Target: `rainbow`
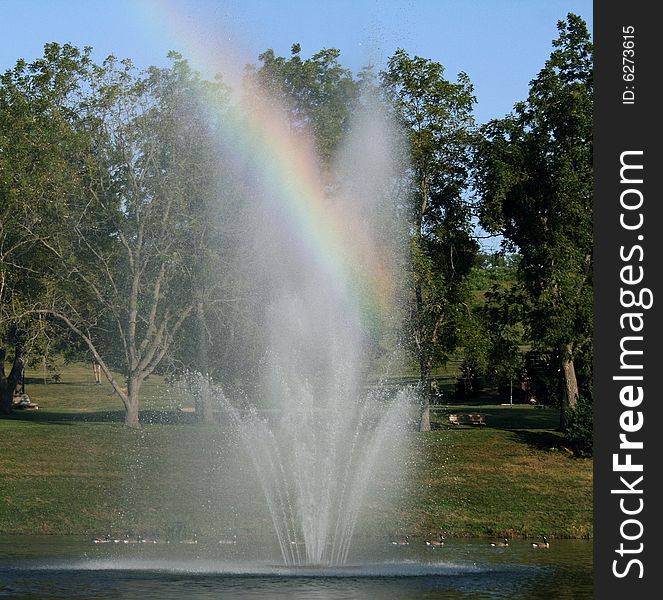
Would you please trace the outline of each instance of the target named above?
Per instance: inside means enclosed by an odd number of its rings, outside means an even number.
[[[350,202],[332,202],[326,195],[318,157],[311,141],[304,136],[293,134],[280,107],[257,96],[251,99],[251,107],[237,98],[232,108],[210,96],[201,99],[207,110],[217,114],[222,110],[221,128],[233,142],[233,152],[240,154],[242,160],[258,173],[265,189],[269,189],[279,226],[286,227],[316,267],[323,270],[326,282],[351,296],[363,321],[371,327],[385,323],[393,311],[393,272],[387,248],[372,236]],[[224,73],[228,67],[228,55],[239,61],[238,53],[227,47],[220,47],[218,40],[229,37],[222,33],[213,36],[188,15],[179,13],[180,7],[173,1],[144,2],[150,18],[157,19],[168,31],[173,42],[197,70],[206,73]]]

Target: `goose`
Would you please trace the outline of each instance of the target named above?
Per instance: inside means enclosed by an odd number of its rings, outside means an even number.
[[[185,544],[198,544],[197,535],[194,533],[192,538],[181,540],[180,543]]]
[[[218,544],[227,545],[236,544],[237,540],[237,536],[233,535],[230,539],[225,539],[219,540]]]
[[[530,545],[534,548],[548,549],[550,546],[546,536],[542,536],[543,542],[534,542]]]
[[[509,546],[508,542],[508,538],[504,537],[506,538],[503,538],[503,541],[497,542],[491,542],[490,545],[492,547],[498,547],[505,548]]]
[[[407,535],[403,537],[391,542],[392,545],[399,545],[397,546],[409,545],[409,538]]]
[[[107,534],[105,537],[101,538],[94,538],[93,543],[97,544],[100,543],[109,543],[113,541],[109,535]]]
[[[434,540],[430,541],[428,540],[425,542],[427,546],[436,548],[444,546],[444,537],[442,534],[438,533],[438,540]]]
[[[140,543],[140,538],[126,538],[121,541],[125,544],[133,544]]]

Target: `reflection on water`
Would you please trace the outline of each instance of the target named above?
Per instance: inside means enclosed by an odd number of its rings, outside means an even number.
[[[105,547],[86,540],[64,537],[0,536],[0,597],[31,599],[44,598],[70,598],[213,599],[289,598],[305,600],[344,599],[554,599],[588,599],[592,597],[592,547],[589,541],[555,540],[548,551],[533,550],[527,542],[515,540],[507,549],[491,548],[485,540],[448,540],[444,548],[430,549],[421,544],[395,548],[386,543],[375,549],[377,558],[369,562],[356,560],[341,568],[317,567],[290,568],[267,561],[241,559],[248,549],[240,542],[229,549],[202,544],[197,547]]]

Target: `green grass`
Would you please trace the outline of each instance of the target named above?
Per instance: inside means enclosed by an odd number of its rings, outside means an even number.
[[[558,426],[558,410],[524,405],[502,406],[493,402],[437,406],[432,415],[433,432],[414,433],[406,463],[410,465],[410,475],[400,493],[398,508],[384,507],[390,522],[397,523],[400,532],[418,536],[428,536],[440,530],[450,537],[480,536],[536,537],[544,534],[550,537],[591,538],[593,533],[592,478],[592,459],[575,459],[564,446],[562,435],[554,429]],[[445,413],[461,411],[481,412],[486,415],[487,427],[449,425]]]
[[[124,427],[122,405],[107,384],[94,385],[91,368],[74,365],[65,367],[61,383],[45,385],[35,373],[28,373],[27,391],[40,408],[36,411],[22,411],[0,420],[0,533],[127,534],[134,532],[161,534],[194,531],[222,534],[232,530],[262,531],[271,529],[258,482],[250,467],[237,467],[233,456],[244,451],[230,430],[193,424],[189,415],[177,413],[176,408],[187,403],[185,396],[169,389],[158,377],[150,378],[144,388],[141,418],[149,422],[137,430]],[[592,537],[592,460],[573,458],[564,450],[555,410],[528,406],[501,406],[493,399],[486,403],[434,407],[432,432],[408,432],[408,448],[402,458],[409,472],[390,503],[375,495],[368,498],[368,524],[379,529],[422,536],[441,529],[451,536],[508,536]],[[486,414],[487,427],[448,426],[444,413],[468,409]],[[386,488],[395,473],[383,470],[377,474]]]

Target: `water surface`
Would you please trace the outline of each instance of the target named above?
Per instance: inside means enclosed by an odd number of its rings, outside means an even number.
[[[370,559],[351,558],[344,567],[315,566],[291,568],[263,557],[247,560],[258,540],[240,540],[235,544],[223,545],[207,540],[194,545],[173,544],[93,544],[90,539],[54,536],[0,536],[0,597],[29,599],[54,598],[99,599],[107,598],[146,599],[219,599],[288,598],[305,600],[340,599],[548,599],[588,599],[592,597],[592,547],[589,541],[553,540],[549,550],[533,550],[527,541],[514,540],[507,549],[491,548],[486,540],[448,540],[443,548],[429,549],[421,542],[395,547],[386,540],[372,544],[373,553]]]

